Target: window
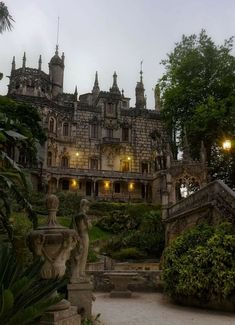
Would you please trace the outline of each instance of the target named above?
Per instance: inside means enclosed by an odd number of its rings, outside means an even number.
[[[24,150],[21,150],[19,154],[19,164],[23,166],[26,166],[27,162],[27,159],[26,154]]]
[[[52,152],[49,151],[47,155],[47,166],[50,167],[52,166]]]
[[[61,167],[64,168],[68,168],[68,157],[64,156],[63,156],[61,160]]]
[[[129,141],[129,129],[127,128],[122,128],[122,141],[127,142]]]
[[[50,118],[49,123],[49,132],[54,132],[55,124],[55,122],[53,118]]]
[[[64,123],[63,126],[63,136],[68,136],[69,134],[69,127],[68,123]]]
[[[90,161],[90,168],[93,170],[98,170],[98,159],[96,158],[92,158]]]
[[[146,162],[142,162],[142,173],[148,173],[148,163]]]
[[[120,193],[120,183],[114,183],[114,192],[116,193]]]
[[[128,172],[130,170],[129,165],[130,167],[129,161],[124,161],[122,164],[122,172]]]
[[[113,129],[107,129],[107,137],[109,138],[113,138]]]
[[[96,124],[92,124],[91,127],[91,138],[98,138],[98,125]]]
[[[107,114],[112,115],[113,113],[113,104],[112,103],[108,103],[107,106]]]

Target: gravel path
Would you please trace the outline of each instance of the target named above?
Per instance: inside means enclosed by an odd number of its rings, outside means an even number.
[[[95,315],[99,313],[101,314],[101,321],[106,325],[235,325],[235,314],[226,313],[199,309],[174,305],[166,301],[161,293],[134,293],[132,298],[121,299],[119,298],[109,298],[108,293],[95,293],[96,299],[93,305],[93,314]]]

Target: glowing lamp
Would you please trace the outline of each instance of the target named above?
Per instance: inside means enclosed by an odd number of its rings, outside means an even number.
[[[230,151],[231,149],[231,145],[232,147],[231,142],[231,140],[227,139],[223,142],[223,144],[222,145],[224,150],[226,151]]]

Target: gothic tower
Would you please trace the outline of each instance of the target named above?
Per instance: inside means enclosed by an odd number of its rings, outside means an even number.
[[[145,92],[143,81],[142,60],[141,62],[140,79],[139,83],[138,81],[135,90],[136,98],[136,102],[135,107],[141,109],[146,108],[146,100],[144,92]]]
[[[56,49],[55,54],[51,59],[49,65],[49,72],[50,80],[52,84],[52,96],[54,97],[58,95],[63,93],[63,86],[64,66],[64,53],[62,53],[62,55],[61,59],[58,53],[58,45],[56,45]]]

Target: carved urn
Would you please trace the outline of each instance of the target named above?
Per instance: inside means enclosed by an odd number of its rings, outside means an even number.
[[[41,271],[41,279],[49,279],[58,277],[62,277],[65,273],[66,267],[66,262],[70,257],[71,252],[77,244],[78,236],[75,230],[66,228],[57,223],[56,214],[58,209],[59,203],[59,199],[54,195],[49,195],[47,199],[48,217],[46,224],[38,227],[37,229],[30,232],[29,236],[29,240],[30,248],[34,255],[42,257],[44,262]],[[68,307],[68,304],[61,304],[60,305],[59,309],[63,309],[62,305],[66,308]]]

